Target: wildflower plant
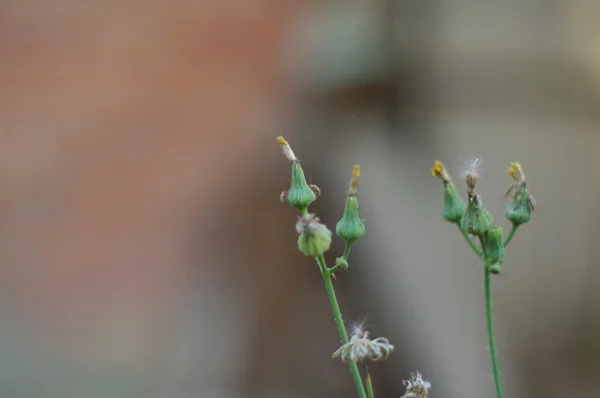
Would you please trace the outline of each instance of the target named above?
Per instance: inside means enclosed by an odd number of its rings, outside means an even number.
[[[335,279],[335,273],[349,269],[348,259],[352,247],[360,237],[364,236],[366,231],[364,224],[359,215],[358,188],[360,180],[360,166],[354,166],[349,185],[344,212],[335,229],[336,235],[345,240],[345,247],[343,255],[336,258],[334,266],[328,268],[324,254],[329,250],[332,240],[332,233],[320,220],[315,214],[308,213],[308,206],[317,199],[321,192],[317,186],[308,184],[299,160],[295,155],[287,141],[281,135],[277,140],[285,157],[291,162],[291,181],[289,190],[284,190],[280,196],[280,200],[299,210],[300,214],[296,226],[296,230],[299,235],[298,240],[298,248],[301,253],[315,259],[322,276],[340,338],[343,345],[333,353],[332,358],[339,358],[349,366],[358,394],[359,398],[374,398],[370,375],[366,364],[367,360],[380,361],[387,359],[392,352],[394,348],[385,337],[379,337],[371,340],[368,332],[359,327],[355,330],[349,338],[335,293],[332,280]],[[364,382],[358,367],[359,362],[364,364],[366,375]]]
[[[501,273],[501,267],[504,261],[506,247],[514,236],[519,226],[530,221],[532,212],[535,208],[535,202],[527,187],[522,167],[519,162],[511,162],[506,172],[512,178],[512,182],[505,196],[511,196],[513,200],[506,208],[504,214],[507,219],[513,224],[508,237],[504,239],[503,229],[495,225],[493,217],[489,211],[485,209],[480,195],[475,188],[480,177],[479,169],[481,158],[467,164],[465,169],[461,174],[465,181],[467,188],[467,203],[458,195],[454,184],[444,166],[440,161],[435,161],[434,166],[431,170],[432,176],[437,176],[442,180],[444,188],[444,203],[442,216],[447,221],[456,225],[467,243],[474,253],[481,259],[484,266],[484,288],[486,315],[486,320],[492,367],[497,398],[503,397],[498,357],[495,340],[491,293],[491,276]],[[419,384],[420,376],[418,372],[407,385],[407,394],[403,397],[427,397],[427,392],[417,392],[415,385]]]

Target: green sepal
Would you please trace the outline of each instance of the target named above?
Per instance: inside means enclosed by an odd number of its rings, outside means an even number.
[[[312,202],[316,200],[316,195],[307,183],[303,170],[299,162],[292,162],[291,185],[287,193],[287,201],[289,205],[298,209],[306,209]]]
[[[444,220],[454,223],[459,223],[466,210],[467,205],[458,194],[452,182],[444,182],[444,199],[443,216]]]
[[[493,215],[483,207],[478,196],[473,196],[469,198],[469,203],[466,208],[466,210],[460,222],[461,228],[468,233],[478,236],[483,236],[492,225],[493,223]]]
[[[350,243],[365,235],[365,226],[358,213],[359,203],[355,195],[351,195],[347,198],[343,216],[336,225],[336,234]]]
[[[506,218],[512,223],[517,226],[528,222],[531,218],[532,209],[530,203],[530,199],[528,190],[523,182],[519,188],[518,186],[513,202],[507,206],[504,213]]]

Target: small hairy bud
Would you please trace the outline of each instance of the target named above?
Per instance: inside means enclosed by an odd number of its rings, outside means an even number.
[[[300,217],[296,225],[296,230],[300,235],[298,239],[298,248],[305,256],[315,257],[319,256],[326,252],[330,247],[332,239],[332,232],[323,224],[321,224],[319,218],[312,214],[307,214],[307,215]]]

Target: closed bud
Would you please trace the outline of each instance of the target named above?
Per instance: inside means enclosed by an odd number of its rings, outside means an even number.
[[[485,234],[484,242],[486,250],[486,254],[490,272],[497,275],[501,270],[500,266],[503,262],[504,254],[505,253],[503,237],[503,229],[498,226],[491,226]]]
[[[493,221],[493,217],[490,212],[486,210],[483,206],[479,195],[476,192],[473,196],[469,195],[469,202],[466,208],[466,210],[460,222],[461,229],[473,235],[479,236],[483,236],[492,225]]]
[[[459,223],[461,220],[466,210],[466,204],[458,194],[452,182],[444,183],[444,198],[443,217],[446,221],[454,223]]]
[[[519,162],[512,162],[507,170],[507,174],[513,178],[514,184],[510,186],[506,196],[512,195],[513,201],[505,210],[505,216],[513,225],[518,226],[527,222],[530,221],[532,212],[536,206],[532,195],[529,194],[522,167]]]
[[[533,208],[532,200],[525,183],[522,183],[516,190],[512,203],[507,206],[504,213],[506,218],[512,223],[517,226],[526,223],[530,221]]]
[[[342,217],[336,225],[336,234],[350,243],[365,235],[365,226],[358,213],[359,205],[357,197],[357,190],[359,183],[360,173],[360,169],[357,164],[353,169],[348,196],[346,202],[344,213]]]
[[[446,221],[454,223],[459,223],[466,210],[466,204],[458,194],[454,185],[449,175],[444,166],[440,161],[436,161],[434,166],[431,170],[432,176],[436,176],[443,181],[444,189],[444,196],[443,217]]]
[[[291,206],[301,210],[307,208],[312,202],[316,200],[316,194],[307,183],[305,177],[304,173],[299,162],[293,162],[292,166],[291,183],[290,188],[287,193],[287,201]]]
[[[350,243],[365,235],[365,226],[358,214],[359,204],[356,196],[348,196],[343,216],[336,225],[336,234]]]
[[[303,210],[307,208],[312,202],[316,200],[317,194],[315,193],[316,189],[320,195],[320,190],[317,186],[315,190],[308,184],[307,184],[305,176],[299,161],[292,150],[288,142],[283,137],[279,136],[276,141],[280,144],[283,154],[292,163],[291,184],[290,188],[284,196],[283,192],[280,198],[281,201],[286,200],[293,207]]]
[[[305,256],[316,257],[325,253],[330,247],[332,239],[332,233],[324,224],[319,223],[319,218],[312,214],[308,214],[299,218],[299,219],[296,225],[296,230],[300,235],[298,239],[298,248]]]

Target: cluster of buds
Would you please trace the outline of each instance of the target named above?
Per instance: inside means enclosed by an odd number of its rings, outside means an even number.
[[[454,223],[463,231],[479,238],[485,257],[486,263],[491,273],[500,273],[505,251],[504,246],[503,229],[494,224],[494,219],[490,212],[484,208],[480,194],[476,190],[477,183],[480,177],[478,169],[481,162],[479,158],[469,163],[461,175],[465,180],[467,188],[467,200],[466,204],[458,194],[448,173],[440,161],[436,161],[431,171],[432,175],[440,178],[444,185],[444,197],[443,218],[447,221]],[[533,198],[528,192],[522,167],[518,162],[512,162],[506,173],[514,180],[505,196],[511,195],[514,202],[505,209],[505,216],[515,227],[529,221],[535,205]]]
[[[282,192],[280,196],[280,202],[286,202],[291,206],[300,210],[301,214],[297,223],[296,229],[299,235],[298,244],[299,250],[307,256],[318,257],[327,251],[331,244],[331,231],[313,214],[308,214],[308,207],[321,193],[321,189],[315,185],[307,183],[304,172],[298,159],[285,139],[280,136],[277,140],[285,156],[290,162],[292,167],[290,188]],[[360,177],[360,166],[354,166],[350,183],[344,212],[342,217],[336,225],[336,234],[351,244],[365,234],[364,224],[358,213],[359,205],[357,193]],[[347,261],[341,257],[338,261],[343,268],[347,268]]]

